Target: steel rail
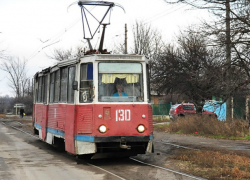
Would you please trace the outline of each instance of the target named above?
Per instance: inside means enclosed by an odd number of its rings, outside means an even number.
[[[113,173],[102,168],[89,163],[86,163],[89,165],[99,169],[108,173],[123,180],[127,180]]]
[[[156,142],[168,145],[175,146],[175,147],[187,149],[199,151],[201,149],[197,149],[184,146],[172,143],[161,141],[154,141]]]
[[[184,173],[167,168],[163,167],[162,167],[155,165],[147,163],[144,162],[130,157],[131,160],[138,162],[142,164],[143,164],[157,168],[165,170],[170,172],[184,176],[195,179],[200,180],[205,180],[204,178],[198,177]]]
[[[173,170],[168,168],[162,167],[155,165],[143,162],[143,161],[138,160],[131,157],[128,159],[130,159],[139,163],[154,167],[160,169],[164,170],[177,174],[191,178],[199,180],[204,180],[206,179],[202,178],[194,176],[188,174]],[[1,122],[3,125],[8,126],[19,131],[36,138],[37,139],[41,140],[41,139],[37,137],[32,134],[25,131],[19,128],[17,128],[13,126],[7,124],[3,122]],[[99,169],[108,173],[120,179],[125,180],[126,180],[126,179],[119,176],[113,173],[102,168],[89,163],[86,163],[89,165]],[[184,146],[177,145],[170,143],[166,143],[158,141],[155,142],[157,142],[170,145],[179,147],[189,149],[191,149],[193,148],[189,148]],[[198,149],[192,149],[194,150],[200,150]]]
[[[0,122],[4,125],[7,126],[19,131],[31,136],[37,139],[41,140],[41,139],[37,137],[32,134],[25,131],[21,129],[10,125],[3,122]],[[99,167],[89,163],[86,163],[89,165],[99,169],[106,172],[107,173],[108,173],[122,180],[127,180],[111,172]],[[13,122],[17,122],[19,121],[10,121]],[[19,122],[20,124],[24,125],[23,124]]]
[[[22,130],[22,129],[17,128],[13,126],[7,124],[3,122],[1,122],[3,125],[8,126],[19,131],[29,135],[36,138],[37,139],[42,140],[40,138],[32,134]],[[12,122],[13,122],[13,121],[12,120]]]

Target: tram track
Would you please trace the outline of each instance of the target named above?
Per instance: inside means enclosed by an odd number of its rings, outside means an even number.
[[[19,128],[13,126],[5,123],[6,122],[0,122],[4,125],[10,127],[19,131],[26,134],[31,136],[37,139],[38,139],[40,138],[34,135]],[[13,120],[12,122],[14,122]],[[22,124],[21,122],[20,124]],[[17,121],[16,120],[16,122],[17,122]]]
[[[184,180],[186,178],[198,180],[202,180],[205,178],[202,178],[191,175],[181,172],[164,167],[158,166],[153,164],[147,163],[132,157],[129,157],[130,160],[137,163],[149,166],[150,167],[156,168],[161,170],[170,172],[172,173],[183,177]],[[119,179],[124,180],[128,179],[130,178],[126,178],[122,177],[117,174],[113,173],[113,172],[94,164],[89,162],[87,162],[88,165],[98,169],[107,173]],[[25,131],[22,129],[14,126],[2,121],[1,123],[6,126],[10,127],[16,130],[26,134],[40,140],[37,136]],[[172,143],[161,141],[156,141],[154,142],[161,143],[167,145],[173,146],[177,148],[182,148],[195,150],[199,150],[200,149],[196,149],[183,146]],[[17,121],[7,121],[10,122],[17,122],[21,125],[23,125],[23,124]]]
[[[186,146],[180,145],[173,143],[172,143],[165,141],[154,141],[160,143],[167,145],[173,146],[177,148],[180,148],[192,150],[198,151],[201,149],[191,148]]]
[[[88,163],[87,164],[101,170],[114,176],[122,180],[126,180],[126,179],[111,172],[102,168],[92,164]]]
[[[155,165],[143,162],[136,159],[130,157],[130,159],[139,163],[154,167],[160,169],[165,170],[171,172],[175,174],[181,175],[187,177],[198,180],[202,180],[205,178],[202,178],[194,176],[188,174],[173,170],[168,168],[162,167]]]

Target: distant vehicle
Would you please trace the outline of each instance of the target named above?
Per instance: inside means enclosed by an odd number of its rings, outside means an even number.
[[[196,114],[196,109],[193,103],[183,103],[181,104],[176,104],[172,106],[169,112],[169,115],[170,119],[174,119],[178,117],[182,117],[188,115]],[[207,115],[216,117],[218,116],[214,113],[210,111],[204,110],[203,108],[202,113],[203,115]]]

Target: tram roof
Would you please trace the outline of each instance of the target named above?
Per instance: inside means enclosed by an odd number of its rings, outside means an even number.
[[[80,61],[85,61],[91,59],[93,61],[103,61],[103,60],[107,61],[111,60],[109,61],[115,61],[113,60],[118,61],[146,61],[146,62],[148,61],[145,57],[144,55],[127,54],[118,55],[112,54],[93,54],[91,55],[87,55],[83,57],[79,58],[82,60]]]
[[[71,59],[60,61],[55,65],[42,70],[42,71],[36,73],[35,76],[41,76],[46,73],[55,71],[61,67],[67,66],[79,63],[80,62],[86,62],[105,61],[129,61],[146,62],[146,64],[149,60],[143,55],[128,54],[124,55],[105,54],[92,54],[90,55],[84,55],[84,56],[79,58],[79,57]]]

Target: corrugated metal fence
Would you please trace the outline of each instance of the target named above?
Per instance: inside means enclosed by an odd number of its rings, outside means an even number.
[[[153,114],[154,115],[168,115],[169,113],[169,111],[171,107],[170,103],[168,104],[152,104]]]
[[[236,97],[238,98],[234,98],[234,118],[237,119],[246,119],[246,98],[244,97]],[[171,109],[171,104],[169,103],[165,104],[152,104],[153,114],[154,115],[168,115],[169,113],[170,107]],[[249,109],[250,107],[250,101],[249,104]],[[250,117],[250,112],[248,116]]]

